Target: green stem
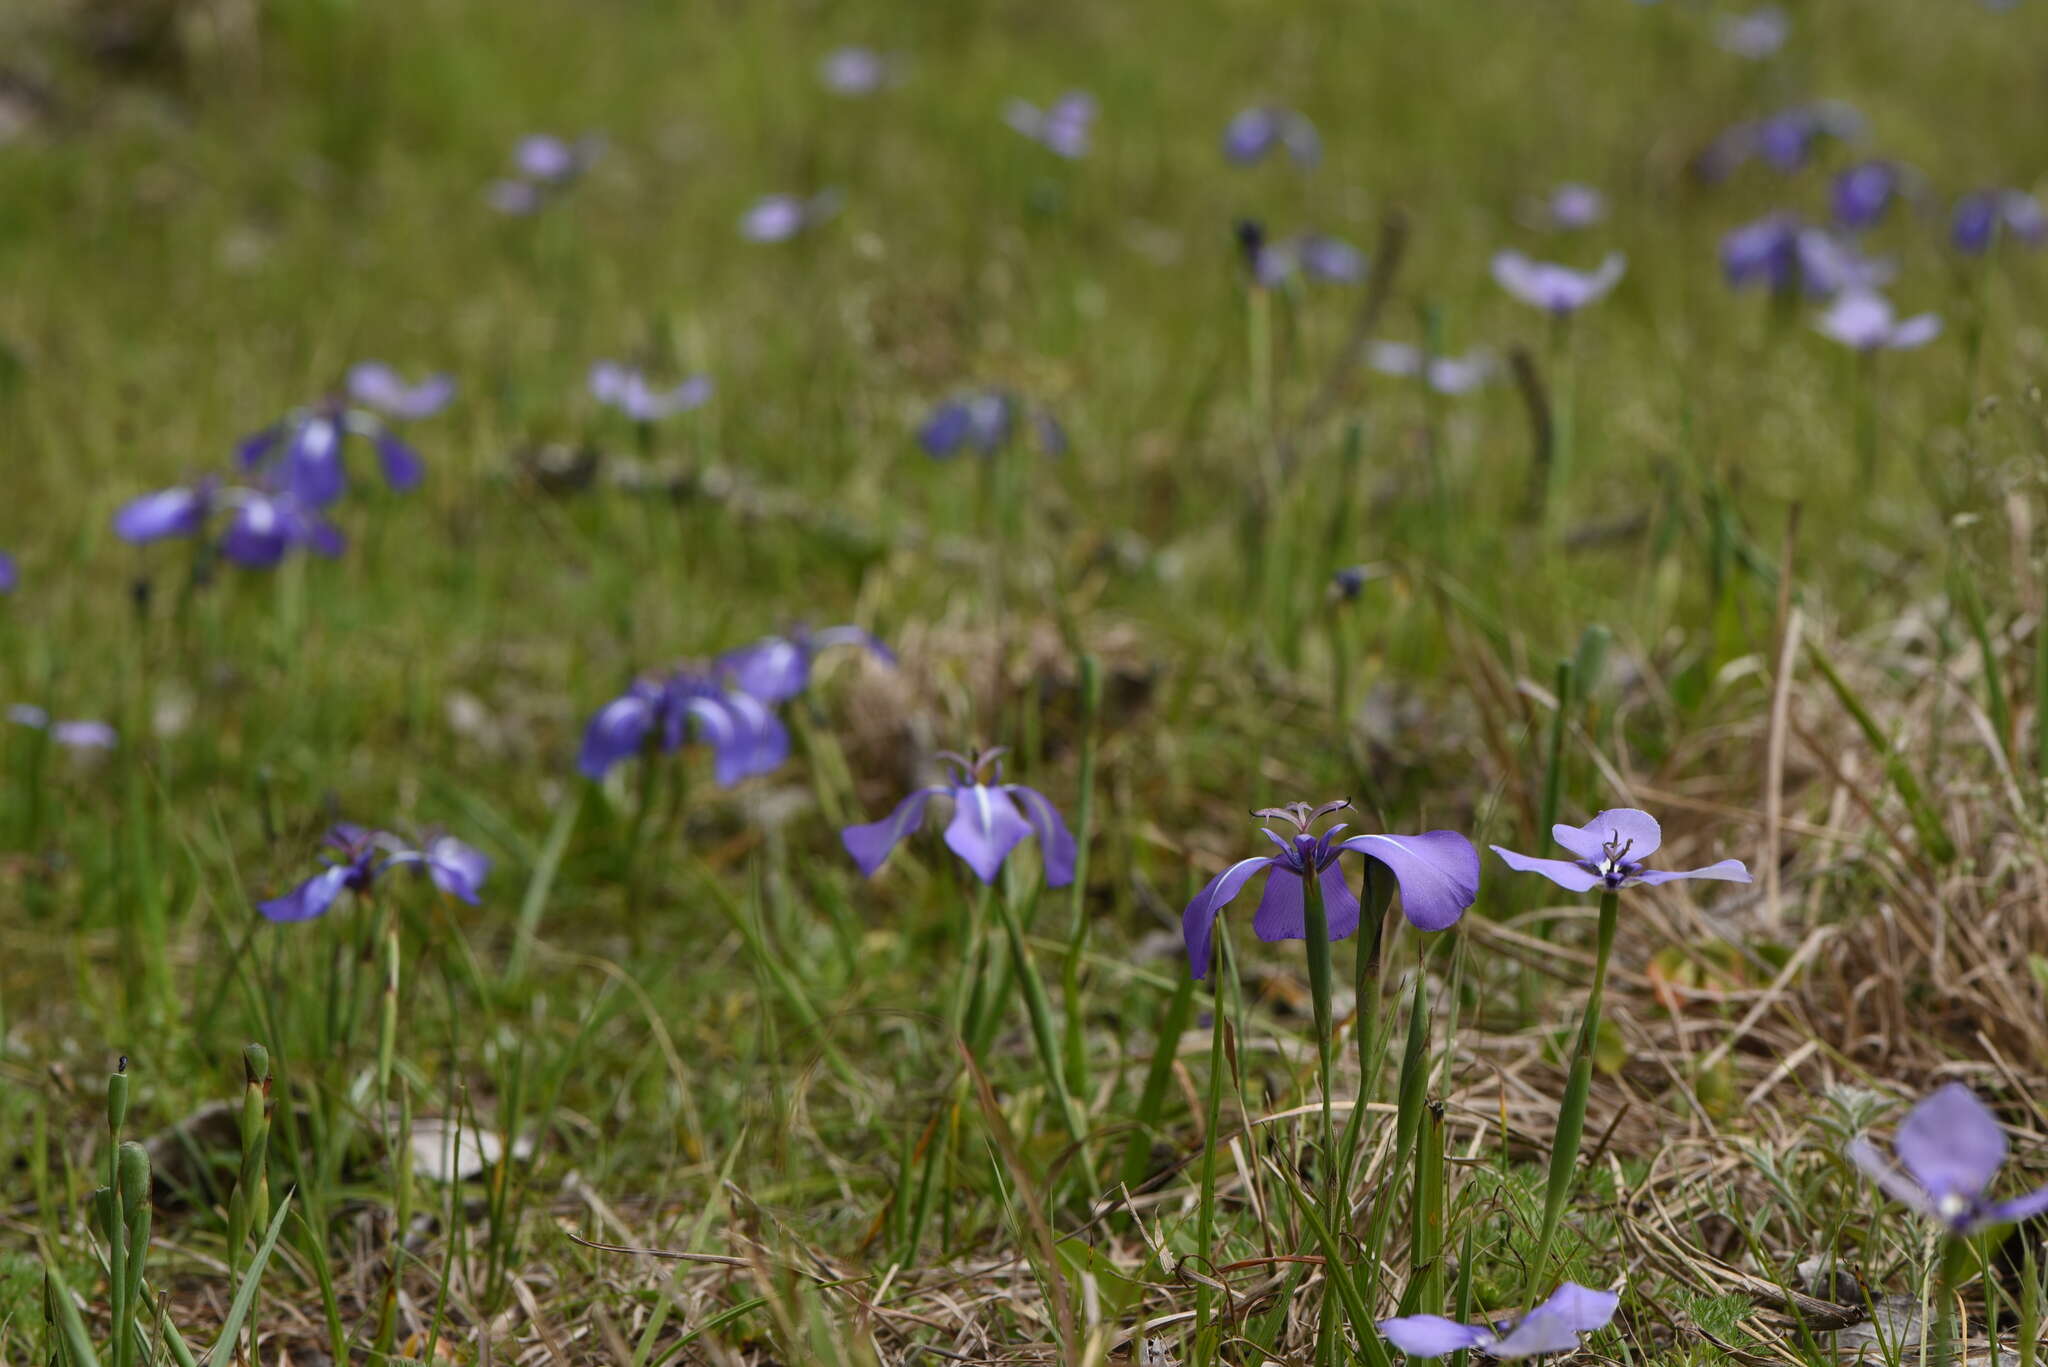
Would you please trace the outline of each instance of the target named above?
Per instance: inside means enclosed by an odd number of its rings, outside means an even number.
[[[995,900],[1023,988],[1034,1037],[1048,1085],[1058,1105],[1070,1137],[1079,1146],[1087,1143],[1087,1125],[1067,1085],[1059,1037],[1045,984],[1029,954],[1015,910],[1007,896],[999,896]]]
[[[1322,1171],[1327,1190],[1327,1207],[1334,1212],[1340,1189],[1332,1105],[1334,1041],[1332,1015],[1332,954],[1327,912],[1317,871],[1312,870],[1302,876],[1307,954],[1316,1038],[1321,1104]],[[1273,876],[1288,876],[1283,870]]]
[[[1587,1105],[1594,1048],[1597,1042],[1605,985],[1618,922],[1619,893],[1609,888],[1601,895],[1593,980],[1571,1058],[1565,1092],[1553,1141],[1544,1212],[1535,1254],[1530,1263],[1526,1303],[1534,1305],[1547,1281],[1549,1259],[1560,1219],[1574,1185]]]
[[[1213,989],[1211,1001],[1212,1034],[1209,1063],[1208,1091],[1201,1160],[1195,1255],[1214,1263],[1215,1201],[1218,1137],[1227,1064],[1226,1041],[1228,1031],[1224,963],[1228,956],[1228,942],[1225,923],[1220,916],[1214,924],[1215,961],[1211,970]],[[1210,1316],[1212,1292],[1206,1280],[1198,1281],[1196,1299],[1198,1362]]]

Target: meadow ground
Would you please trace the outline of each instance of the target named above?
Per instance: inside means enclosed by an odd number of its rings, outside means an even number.
[[[0,544],[19,580],[0,602],[0,1123],[0,1362],[274,1362],[1390,1362],[1382,1316],[1515,1314],[1567,1277],[1620,1298],[1578,1353],[1619,1363],[1919,1361],[1952,1345],[2031,1364],[2043,1293],[2040,1218],[1954,1236],[1888,1198],[1844,1154],[1943,1083],[1967,1084],[2007,1127],[2009,1196],[2048,1174],[2048,585],[2042,566],[2047,277],[2020,206],[1989,252],[1951,241],[1957,194],[2037,182],[2048,115],[2041,5],[1787,0],[1788,33],[1686,0],[914,4],[253,0],[21,0],[0,12]],[[1326,956],[1253,935],[1254,888],[1222,915],[1213,973],[1192,982],[1181,909],[1218,870],[1267,849],[1250,809],[1341,797],[1354,832],[1461,831],[1482,851],[1476,901],[1451,930],[1416,930],[1417,883]],[[456,378],[454,402],[401,428],[425,478],[395,491],[375,473],[404,454],[351,436],[338,551],[263,559],[314,409],[254,473],[234,473],[237,445],[373,359]],[[938,751],[995,746],[1080,838],[1070,886],[1029,839],[986,885],[939,842],[948,802],[867,879],[838,834],[941,776]],[[894,654],[832,648],[796,698],[670,689],[690,741],[583,776],[585,725],[638,676],[794,629],[856,622]],[[1773,212],[1857,219],[1837,173],[1874,158],[1904,168],[1878,222],[1767,254],[1754,272],[1865,272],[1889,258],[1899,312],[1941,316],[1931,342],[1855,350],[1814,326],[1844,296],[1729,286],[1723,237]],[[1599,945],[1602,901],[1511,870],[1485,846],[1556,855],[1548,829],[1611,807],[1658,813],[1666,868],[1742,859],[1755,880],[1627,887]],[[325,915],[274,920],[339,820],[398,832],[436,876],[364,858]],[[1501,250],[1584,269],[1625,254],[1611,293],[1551,318],[1495,279]],[[209,533],[127,544],[114,521],[137,497],[222,475]],[[1225,160],[1226,122],[1268,103],[1313,121],[1320,162]],[[1380,340],[1497,362],[1470,393],[1380,373]],[[954,414],[968,449],[928,455],[932,405],[980,385],[1011,396]],[[882,55],[878,89],[833,92],[818,64],[851,44]],[[1546,196],[1573,181],[1605,194],[1600,221],[1567,231]],[[710,400],[656,419],[652,391],[701,373]],[[1005,108],[1089,93],[1020,133]],[[644,368],[648,382],[587,383],[604,359]],[[1715,178],[1703,151],[1756,153]]]

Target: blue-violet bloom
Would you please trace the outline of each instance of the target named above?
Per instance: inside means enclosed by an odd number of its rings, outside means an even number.
[[[324,914],[344,890],[365,894],[388,869],[409,865],[420,867],[440,889],[469,904],[477,904],[482,883],[492,862],[472,847],[449,835],[433,835],[416,847],[393,833],[341,822],[330,829],[324,841],[333,861],[280,897],[258,903],[257,910],[268,920],[283,923],[306,921]]]
[[[1405,377],[1423,377],[1429,389],[1442,394],[1464,394],[1484,385],[1496,372],[1499,366],[1491,353],[1476,350],[1462,357],[1426,356],[1421,348],[1393,341],[1375,341],[1368,352],[1368,364],[1379,373]]]
[[[1006,107],[1004,117],[1010,127],[1063,158],[1078,159],[1088,151],[1092,126],[1097,113],[1097,105],[1092,95],[1078,90],[1068,92],[1042,110],[1028,101],[1014,98]]]
[[[1600,812],[1582,828],[1560,823],[1552,827],[1553,839],[1576,857],[1572,860],[1538,858],[1515,853],[1497,845],[1489,847],[1514,870],[1537,873],[1569,891],[1585,892],[1597,887],[1610,891],[1638,885],[1658,885],[1681,879],[1705,879],[1749,883],[1751,876],[1741,861],[1731,859],[1689,871],[1648,870],[1642,862],[1661,846],[1661,830],[1655,818],[1638,809],[1610,809]]]
[[[1042,453],[1053,456],[1064,454],[1068,445],[1065,430],[1045,405],[1026,401],[1000,388],[982,388],[958,392],[935,405],[916,431],[917,442],[934,459],[947,459],[963,451],[989,457],[1007,446],[1014,432],[1018,413],[1023,410]]]
[[[1967,1086],[1951,1082],[1918,1102],[1900,1125],[1892,1144],[1898,1165],[1888,1162],[1867,1137],[1859,1136],[1848,1145],[1847,1155],[1888,1194],[1910,1208],[1943,1223],[1955,1236],[1966,1236],[1986,1226],[2023,1220],[2048,1211],[2048,1186],[2002,1203],[1990,1200],[1986,1194],[2008,1154],[2007,1138],[1995,1117]]]
[[[1499,1324],[1467,1324],[1427,1313],[1378,1321],[1377,1329],[1400,1350],[1415,1357],[1435,1358],[1471,1348],[1499,1360],[1570,1351],[1578,1346],[1580,1335],[1606,1327],[1618,1306],[1618,1293],[1590,1289],[1568,1281],[1519,1321],[1504,1321]]]
[[[725,686],[703,674],[679,669],[665,677],[638,679],[627,691],[601,708],[587,723],[578,761],[579,771],[592,780],[601,780],[617,763],[656,750],[670,754],[682,748],[692,731],[712,748],[714,781],[723,788],[778,767],[788,757],[790,742],[785,726],[758,697]]]
[[[1881,220],[1899,192],[1902,175],[1897,163],[1873,158],[1840,171],[1831,185],[1832,213],[1837,224],[1850,230],[1862,230],[1873,226]]]
[[[1790,36],[1791,22],[1787,13],[1776,5],[1766,5],[1746,14],[1726,16],[1717,24],[1716,41],[1725,51],[1752,61],[1759,61],[1769,58],[1780,50]]]
[[[52,742],[67,749],[84,750],[101,750],[114,748],[118,742],[118,734],[113,727],[103,722],[86,720],[52,720],[45,709],[29,704],[15,704],[7,707],[6,716],[14,724],[46,732]]]
[[[1260,832],[1281,850],[1279,854],[1242,859],[1215,876],[1188,905],[1183,914],[1183,937],[1194,978],[1208,975],[1214,919],[1253,877],[1265,875],[1264,890],[1252,924],[1257,937],[1265,942],[1306,939],[1304,879],[1318,878],[1332,941],[1346,938],[1357,930],[1362,908],[1346,882],[1338,857],[1349,851],[1380,867],[1393,875],[1407,919],[1420,930],[1441,931],[1456,923],[1476,898],[1481,873],[1477,851],[1465,836],[1445,829],[1411,836],[1366,834],[1337,839],[1347,826],[1340,824],[1315,835],[1311,829],[1318,820],[1350,805],[1346,799],[1311,808],[1307,802],[1253,812],[1260,821],[1285,821],[1295,829],[1287,836],[1261,825]]]
[[[1319,162],[1322,144],[1313,123],[1297,111],[1275,106],[1255,106],[1243,110],[1230,120],[1223,135],[1223,150],[1226,160],[1237,165],[1250,165],[1263,159],[1277,147],[1283,148],[1298,167],[1312,167]]]
[[[834,50],[821,59],[818,66],[819,81],[831,92],[842,96],[857,97],[875,94],[890,83],[893,62],[885,54],[866,46],[852,45]]]
[[[1078,845],[1057,809],[1043,794],[1028,786],[1002,782],[1000,748],[970,756],[945,751],[938,757],[955,770],[951,781],[914,790],[880,821],[847,827],[840,833],[844,847],[865,876],[874,876],[895,846],[922,825],[931,799],[949,797],[954,810],[943,839],[984,884],[992,884],[1005,860],[1028,835],[1038,835],[1046,885],[1057,889],[1074,881]]]
[[[801,627],[723,653],[713,661],[713,672],[732,687],[772,706],[798,696],[808,689],[813,662],[818,651],[844,645],[860,646],[885,664],[895,664],[894,654],[872,634],[851,624],[814,630]]]
[[[599,361],[589,371],[588,384],[591,395],[600,402],[617,410],[637,423],[652,423],[701,406],[712,397],[714,386],[709,375],[699,374],[688,377],[672,388],[661,390],[653,388],[640,370],[611,361]]]
[[[1814,326],[1825,335],[1862,352],[1918,348],[1933,340],[1941,332],[1941,319],[1932,313],[1923,313],[1902,320],[1897,318],[1889,300],[1872,290],[1852,290],[1841,293]]]
[[[1557,264],[1534,261],[1515,250],[1498,252],[1491,263],[1495,281],[1517,298],[1560,318],[1572,314],[1606,295],[1623,276],[1627,262],[1621,252],[1610,253],[1596,270],[1583,272]]]
[[[1951,227],[1951,241],[1957,250],[1972,255],[1986,252],[2002,229],[2029,246],[2038,246],[2048,239],[2048,215],[2037,198],[2026,192],[2010,189],[1977,191],[1962,197],[1956,202]]]

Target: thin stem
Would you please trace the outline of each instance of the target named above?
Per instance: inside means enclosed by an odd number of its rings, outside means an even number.
[[[1610,889],[1601,894],[1593,980],[1575,1044],[1553,1144],[1544,1212],[1536,1250],[1530,1264],[1526,1303],[1534,1305],[1546,1280],[1549,1260],[1559,1221],[1574,1184],[1588,1098],[1593,1055],[1598,1036],[1605,985],[1618,922],[1619,893]]]
[[[1308,963],[1318,1058],[1321,1107],[1322,1162],[1330,1209],[1334,1210],[1340,1188],[1332,1107],[1334,1040],[1332,1018],[1332,954],[1328,919],[1318,872],[1312,869],[1302,876]],[[1279,871],[1273,876],[1289,876]]]
[[[1216,1169],[1222,1098],[1227,1068],[1226,1041],[1229,1028],[1226,1001],[1227,974],[1222,970],[1229,948],[1225,921],[1220,917],[1214,922],[1215,963],[1211,971],[1212,984],[1211,1013],[1212,1034],[1209,1063],[1208,1092],[1203,1133],[1195,1254],[1214,1263]],[[1198,1350],[1210,1319],[1212,1291],[1206,1278],[1197,1282],[1196,1306]]]

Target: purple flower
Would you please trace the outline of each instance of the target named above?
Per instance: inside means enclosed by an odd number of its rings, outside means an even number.
[[[1572,314],[1607,294],[1622,277],[1627,262],[1620,252],[1610,253],[1596,270],[1584,273],[1558,264],[1534,261],[1517,251],[1505,250],[1494,255],[1491,271],[1497,283],[1523,301],[1560,317]]]
[[[1095,99],[1086,92],[1076,90],[1066,93],[1043,110],[1025,100],[1015,98],[1006,106],[1004,118],[1010,127],[1060,156],[1069,159],[1078,159],[1086,154],[1097,109]]]
[[[1478,855],[1468,839],[1454,831],[1438,830],[1412,836],[1369,834],[1336,839],[1346,827],[1340,823],[1317,835],[1309,830],[1317,820],[1349,805],[1344,799],[1311,809],[1306,802],[1254,812],[1263,821],[1286,821],[1296,829],[1288,836],[1260,827],[1281,853],[1238,861],[1211,880],[1185,908],[1182,931],[1194,978],[1201,979],[1208,973],[1213,921],[1254,876],[1265,875],[1264,891],[1252,925],[1259,939],[1269,942],[1305,938],[1304,879],[1316,876],[1326,908],[1331,940],[1344,939],[1358,928],[1361,905],[1346,883],[1338,858],[1351,851],[1391,873],[1401,893],[1405,917],[1420,930],[1439,931],[1454,925],[1476,898],[1480,876]]]
[[[1502,1321],[1499,1325],[1465,1324],[1435,1315],[1414,1315],[1378,1321],[1378,1330],[1401,1351],[1417,1357],[1434,1358],[1470,1348],[1501,1360],[1570,1351],[1578,1346],[1579,1336],[1606,1327],[1618,1306],[1618,1293],[1593,1290],[1568,1281],[1519,1321]]]
[[[45,710],[31,704],[17,704],[7,707],[6,718],[15,724],[46,732],[52,742],[64,748],[78,750],[102,750],[114,748],[118,742],[118,734],[113,727],[103,722],[86,720],[62,720],[53,722]]]
[[[10,593],[18,586],[18,571],[14,558],[6,553],[0,551],[0,593]]]
[[[347,379],[348,394],[353,401],[388,417],[404,420],[412,420],[430,417],[442,410],[453,397],[456,386],[453,377],[445,374],[432,375],[409,386],[392,367],[377,361],[366,361],[351,367]]]
[[[709,376],[700,374],[689,377],[669,390],[652,389],[641,371],[612,361],[601,361],[592,366],[588,381],[590,392],[598,401],[620,411],[635,422],[650,423],[702,406],[713,395],[713,383]]]
[[[540,184],[556,184],[568,180],[582,169],[584,162],[579,146],[557,135],[549,134],[534,134],[523,137],[515,146],[513,161],[520,175]]]
[[[1871,289],[1844,291],[1816,322],[1816,328],[1822,333],[1859,351],[1872,352],[1882,349],[1912,349],[1927,344],[1941,332],[1941,320],[1933,313],[1924,313],[1902,320],[1896,320],[1893,305],[1884,297]]]
[[[1543,225],[1558,230],[1580,230],[1597,224],[1606,217],[1607,203],[1605,195],[1597,188],[1581,183],[1567,182],[1558,185],[1536,205],[1535,219]]]
[[[818,651],[842,645],[860,645],[886,664],[895,664],[894,654],[873,635],[858,627],[847,625],[813,631],[799,627],[784,635],[766,637],[759,641],[724,653],[713,660],[713,672],[730,686],[767,704],[776,704],[798,696],[808,688],[812,665]]]
[[[1957,201],[1952,221],[1951,240],[1957,250],[1973,255],[1987,252],[2002,227],[2028,246],[2038,246],[2048,239],[2048,216],[2034,195],[2018,190],[1984,190],[1965,195]]]
[[[986,884],[992,884],[1003,863],[1027,835],[1038,835],[1047,887],[1058,888],[1073,882],[1078,846],[1056,808],[1040,792],[1024,785],[1001,782],[1001,748],[971,757],[945,751],[938,757],[955,769],[954,781],[914,790],[882,821],[846,827],[841,833],[842,843],[864,875],[872,877],[898,843],[922,825],[931,799],[940,795],[951,799],[954,811],[944,833],[945,844]]]
[[[1888,282],[1895,271],[1888,260],[1866,256],[1822,229],[1806,226],[1793,214],[1777,213],[1741,226],[1723,236],[1720,259],[1729,284],[1737,288],[1761,282],[1775,293],[1787,293],[1800,288],[1813,295],[1828,296],[1846,289],[1871,289]]]
[[[1269,242],[1259,235],[1258,241],[1246,243],[1253,271],[1260,285],[1275,289],[1297,274],[1308,280],[1344,284],[1356,283],[1364,277],[1367,261],[1365,255],[1350,243],[1334,236],[1310,233]]]
[[[170,488],[136,498],[123,505],[113,516],[113,529],[120,538],[134,544],[144,544],[158,540],[194,536],[202,530],[212,511],[216,491],[211,484]]]
[[[1311,167],[1319,162],[1321,151],[1320,138],[1312,122],[1297,111],[1274,106],[1257,106],[1245,109],[1232,118],[1226,127],[1223,138],[1224,157],[1234,165],[1250,165],[1262,160],[1276,147],[1282,147],[1298,166]]]
[[[1725,51],[1750,60],[1764,60],[1778,52],[1790,36],[1791,20],[1784,10],[1774,5],[1766,5],[1747,14],[1727,16],[1721,19],[1716,28],[1716,41]]]
[[[119,537],[135,544],[203,534],[216,509],[229,510],[230,520],[217,545],[221,555],[247,568],[269,568],[280,562],[289,551],[303,547],[333,558],[345,547],[342,534],[315,509],[291,494],[256,488],[218,486],[210,482],[164,490],[131,500],[115,513],[112,526]]]
[[[1584,892],[1598,887],[1610,891],[1638,885],[1659,885],[1676,880],[1697,878],[1747,883],[1752,879],[1742,862],[1731,859],[1690,871],[1656,871],[1645,869],[1643,861],[1661,845],[1661,830],[1655,818],[1638,809],[1607,809],[1581,828],[1560,823],[1552,827],[1553,839],[1577,857],[1570,861],[1525,856],[1496,845],[1489,847],[1514,870],[1538,874],[1571,891]]]
[[[725,686],[702,674],[677,669],[666,677],[637,680],[626,692],[600,709],[587,724],[578,760],[579,771],[592,780],[601,780],[618,762],[658,749],[667,754],[679,750],[693,732],[712,748],[714,781],[723,788],[779,766],[789,756],[788,730],[760,698]]]
[[[965,450],[989,457],[1005,447],[1012,437],[1020,408],[1025,412],[1043,454],[1062,455],[1068,447],[1065,432],[1051,412],[1041,404],[1025,402],[1004,389],[986,388],[959,392],[936,404],[917,429],[917,440],[926,453],[936,459],[947,459]]]
[[[1840,226],[1853,230],[1867,229],[1880,221],[1898,193],[1902,175],[1896,163],[1872,159],[1845,169],[1836,176],[1831,186],[1831,202],[1834,219]]]
[[[333,861],[280,897],[257,903],[257,910],[270,921],[287,923],[309,920],[324,914],[344,890],[365,894],[386,871],[401,866],[419,866],[440,889],[474,906],[492,861],[452,835],[433,835],[416,848],[393,833],[341,822],[330,829],[324,841]]]
[[[892,63],[886,55],[865,46],[848,46],[834,50],[821,59],[818,68],[819,81],[832,93],[855,97],[873,94],[884,88],[890,81]]]
[[[1493,356],[1486,351],[1474,351],[1463,357],[1432,356],[1426,358],[1421,348],[1398,342],[1375,341],[1368,354],[1368,364],[1379,373],[1407,377],[1425,377],[1429,389],[1441,394],[1464,394],[1486,383],[1499,368]]]
[[[1698,175],[1713,182],[1723,179],[1753,157],[1760,157],[1779,171],[1789,173],[1804,165],[1820,137],[1833,137],[1845,140],[1861,135],[1863,118],[1853,107],[1834,101],[1822,101],[1788,109],[1763,119],[1734,125],[1718,137],[1699,157],[1694,165]]]
[[[777,243],[789,240],[807,229],[832,217],[839,205],[839,194],[829,190],[807,197],[784,193],[767,195],[756,201],[739,220],[739,231],[746,240],[764,243]]]
[[[485,190],[485,202],[494,210],[509,217],[526,217],[539,211],[545,200],[545,193],[541,187],[531,182],[518,179],[499,179],[489,183]]]
[[[487,202],[499,212],[516,217],[533,214],[545,205],[550,194],[566,187],[597,159],[603,148],[603,139],[590,134],[572,141],[555,134],[531,134],[520,139],[513,148],[514,176],[492,182],[486,189]]]
[[[1913,1209],[1943,1223],[1955,1236],[1965,1236],[1987,1226],[2021,1220],[2048,1211],[2048,1186],[2012,1200],[1994,1203],[1986,1193],[2008,1153],[2006,1138],[1996,1119],[1967,1086],[1951,1082],[1916,1103],[1900,1126],[1893,1143],[1898,1166],[1888,1163],[1868,1139],[1860,1136],[1848,1145],[1847,1155],[1890,1196]]]

